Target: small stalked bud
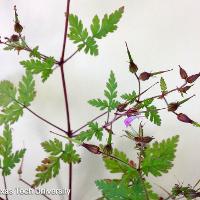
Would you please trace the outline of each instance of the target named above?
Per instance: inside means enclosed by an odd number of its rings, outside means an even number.
[[[178,89],[179,92],[183,93],[187,93],[187,92],[193,85],[189,86],[187,86],[179,88]]]
[[[101,154],[100,148],[98,146],[90,144],[84,143],[81,145],[84,147],[89,151],[95,154]]]
[[[22,173],[22,168],[20,167],[17,172],[20,176],[23,172]]]
[[[180,113],[177,115],[177,119],[180,121],[181,121],[185,123],[189,123],[193,124],[195,122],[192,120],[186,115],[182,113]]]
[[[149,136],[144,136],[146,137],[138,136],[140,137],[137,136],[135,137],[134,138],[135,142],[144,143],[146,144],[151,142],[154,138]]]
[[[181,67],[179,64],[180,72],[180,74],[181,78],[186,80],[188,77],[187,72],[182,68]]]
[[[48,158],[46,158],[42,160],[42,163],[45,164],[50,164],[51,162],[52,161]]]
[[[129,71],[132,73],[136,73],[138,70],[138,68],[136,64],[132,61],[130,61],[129,66]]]
[[[121,104],[120,103],[117,107],[117,111],[121,112],[125,111],[125,109],[127,106],[127,104],[125,103]]]
[[[132,160],[130,160],[128,164],[133,168],[136,168],[136,163]]]
[[[200,73],[197,74],[193,75],[192,75],[187,78],[187,82],[190,83],[192,83],[198,79],[200,75]]]
[[[133,61],[131,54],[128,47],[127,42],[126,44],[127,52],[129,59],[129,71],[132,73],[136,73],[138,71],[138,67],[137,66]]]
[[[20,34],[21,33],[23,29],[22,25],[18,22],[16,22],[14,26],[14,28],[15,32]]]
[[[152,75],[150,74],[152,73],[144,72],[140,74],[139,79],[143,81],[144,81],[148,80]]]
[[[113,151],[112,144],[108,144],[104,146],[106,147],[103,148],[103,152],[107,155],[111,155]]]
[[[168,104],[168,110],[169,112],[173,112],[177,110],[179,106],[178,102],[175,102]]]
[[[10,38],[11,43],[12,42],[16,42],[19,41],[19,36],[15,34],[13,34]]]
[[[42,172],[46,170],[47,170],[48,167],[47,166],[43,164],[43,165],[37,167],[36,170],[37,171],[41,171]]]

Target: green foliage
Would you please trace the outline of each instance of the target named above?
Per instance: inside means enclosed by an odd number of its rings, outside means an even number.
[[[54,140],[44,141],[46,142],[41,143],[41,145],[46,152],[50,153],[50,155],[54,156],[59,154],[62,153],[63,149],[63,145],[62,142],[55,138]]]
[[[84,48],[84,51],[87,55],[88,51],[91,55],[98,55],[98,47],[96,43],[96,42],[93,37],[89,36],[88,33],[87,29],[83,27],[83,24],[81,20],[79,20],[77,15],[70,14],[69,16],[70,32],[68,35],[69,39],[73,41],[74,44],[78,43],[78,49],[80,50]]]
[[[83,142],[83,141],[87,140],[87,141],[91,140],[94,135],[100,142],[102,140],[103,132],[102,133],[103,129],[104,128],[99,127],[98,123],[96,122],[89,122],[88,125],[90,129],[86,130],[87,131],[83,131],[75,138],[78,140]]]
[[[4,48],[5,51],[10,51],[15,50],[19,52],[21,50],[26,48],[27,46],[26,41],[25,43],[25,38],[23,37],[18,40],[20,41],[8,41],[6,44],[8,45],[5,47]]]
[[[160,87],[162,92],[166,92],[167,90],[167,85],[163,77],[161,77],[160,82]]]
[[[101,190],[103,195],[106,199],[113,200],[120,200],[118,199],[125,200],[132,200],[134,199],[139,200],[143,200],[147,199],[147,195],[149,200],[158,200],[158,195],[153,192],[150,184],[146,182],[143,185],[143,182],[138,178],[136,178],[130,186],[129,186],[123,182],[119,182],[114,180],[105,181],[107,180],[97,180],[96,183],[97,187]],[[144,189],[144,185],[145,187],[147,189]]]
[[[14,86],[10,81],[4,80],[5,81],[1,81],[0,84],[0,106],[6,107],[7,106],[13,101],[14,98],[15,100],[16,92],[16,88]]]
[[[131,92],[133,93],[126,93],[122,95],[121,96],[122,99],[129,102],[134,102],[135,98],[136,100],[136,96],[137,96],[135,91]]]
[[[150,121],[159,126],[161,125],[161,119],[159,115],[156,107],[152,105],[152,106],[147,107],[147,109],[145,113],[146,119],[147,117]]]
[[[112,173],[125,173],[131,168],[125,164],[126,163],[128,163],[126,164],[128,164],[129,160],[124,152],[122,152],[115,148],[113,152],[113,155],[123,161],[126,162],[125,163],[123,163],[119,161],[118,161],[115,159],[108,157],[104,157],[103,160],[106,168]]]
[[[13,124],[14,122],[18,121],[19,117],[23,115],[23,109],[17,102],[13,102],[11,105],[2,110],[2,113],[0,115],[0,125],[9,123]]]
[[[100,108],[100,110],[103,110],[107,108],[109,112],[115,109],[119,104],[120,103],[116,100],[117,96],[117,83],[113,71],[111,71],[109,79],[107,83],[106,84],[106,90],[104,90],[104,94],[107,99],[105,100],[97,99],[93,99],[88,101],[89,104],[95,107]]]
[[[49,163],[45,165],[43,164],[37,168],[41,167],[41,172],[37,173],[36,176],[37,177],[34,181],[34,186],[37,186],[42,185],[47,182],[52,178],[57,176],[59,174],[60,166],[60,157],[50,156],[49,158],[48,156]]]
[[[0,156],[4,157],[3,158],[2,167],[1,165],[2,171],[2,175],[4,175],[6,176],[11,174],[11,170],[15,167],[16,164],[20,162],[20,159],[23,158],[24,155],[26,150],[24,149],[17,151],[14,154],[12,151],[12,135],[10,127],[7,125],[5,125],[3,133],[3,136],[0,136]]]
[[[63,143],[57,139],[53,139],[55,140],[44,141],[46,142],[41,143],[41,145],[45,151],[46,152],[49,154],[48,158],[45,158],[42,162],[42,164],[37,167],[35,170],[39,172],[36,174],[36,178],[34,181],[34,186],[38,186],[43,184],[47,182],[54,177],[56,177],[59,173],[60,168],[60,164],[61,160],[66,163],[78,163],[81,161],[80,156],[75,152],[77,151],[73,149],[74,145],[70,143],[69,144],[65,144],[65,146],[63,149]]]
[[[174,136],[170,139],[164,140],[160,143],[156,142],[151,146],[147,147],[147,148],[145,151],[145,157],[142,163],[142,168],[143,172],[147,175],[150,173],[155,176],[161,176],[163,172],[164,173],[167,173],[169,169],[173,166],[172,161],[174,160],[175,156],[176,149],[179,138],[178,134],[177,136]]]
[[[140,108],[146,108],[145,114],[146,118],[148,118],[150,121],[159,126],[161,125],[161,119],[158,113],[157,109],[154,105],[150,105],[152,104],[154,99],[149,98],[151,99],[146,99],[141,103]]]
[[[52,75],[53,69],[53,67],[55,63],[55,59],[53,57],[49,57],[47,58],[43,61],[42,61],[38,59],[32,59],[24,61],[21,61],[20,63],[25,69],[29,71],[33,74],[41,74],[42,81],[45,82],[49,77],[51,73]]]
[[[22,77],[22,81],[19,82],[19,94],[18,101],[21,103],[23,103],[23,105],[27,106],[31,105],[30,104],[33,100],[36,94],[35,87],[35,82],[32,75],[30,71],[26,71],[26,74]]]
[[[0,84],[0,106],[3,106],[3,109],[1,110],[0,119],[0,125],[4,124],[11,123],[11,124],[15,122],[19,119],[19,117],[23,115],[23,106],[29,106],[30,104],[33,100],[36,94],[35,89],[35,82],[32,75],[28,70],[24,76],[23,76],[21,81],[19,83],[18,91],[19,95],[20,96],[16,97],[17,90],[16,89],[12,83],[8,81],[2,81]]]
[[[97,43],[95,39],[100,39],[107,36],[108,33],[114,32],[117,28],[117,24],[122,16],[124,10],[125,9],[121,8],[120,9],[115,11],[115,12],[108,16],[107,14],[105,15],[100,24],[100,20],[98,16],[97,15],[93,18],[92,23],[90,27],[92,32],[92,33],[91,37],[88,33],[88,31],[86,27],[85,29],[82,22],[83,21],[79,19],[77,15],[71,14],[69,16],[70,33],[68,34],[68,38],[74,42],[72,43],[78,44],[78,48],[79,50],[84,49],[85,54],[89,53],[94,56],[98,55],[99,52]]]
[[[122,7],[120,8],[109,15],[105,14],[100,24],[100,20],[99,18],[96,14],[94,17],[92,21],[92,23],[90,27],[94,38],[100,39],[107,36],[108,33],[110,33],[114,32],[117,28],[117,24],[120,20],[124,11],[124,7]]]
[[[74,163],[72,164],[78,163],[82,160],[81,159],[79,155],[80,154],[77,154],[75,150],[73,148],[74,145],[71,143],[70,144],[66,144],[65,147],[65,148],[61,156],[61,159],[66,163]]]
[[[41,59],[41,55],[38,50],[39,48],[39,46],[36,46],[36,47],[31,50],[33,51],[31,51],[29,56],[31,57],[35,57],[36,58]]]

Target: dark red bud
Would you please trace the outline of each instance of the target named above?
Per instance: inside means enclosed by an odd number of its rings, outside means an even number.
[[[81,145],[84,147],[89,151],[95,154],[101,154],[100,148],[98,146],[90,144],[84,143]]]
[[[181,67],[179,64],[180,71],[180,75],[182,79],[187,79],[188,76],[186,71],[182,68]]]
[[[194,75],[192,75],[187,78],[187,82],[190,83],[194,83],[192,82],[196,81],[196,79],[198,79],[200,75],[200,73]]]
[[[178,88],[178,91],[182,93],[186,93],[193,85],[189,86],[187,86],[180,88]]]
[[[169,112],[173,112],[177,110],[179,106],[180,105],[176,102],[174,102],[169,104],[168,105],[168,110]]]
[[[117,111],[121,112],[125,111],[125,109],[127,106],[127,104],[125,103],[121,104],[120,103],[117,107]]]
[[[188,116],[182,113],[179,113],[177,116],[177,118],[178,120],[183,122],[186,123],[191,123],[191,124],[195,122],[188,117]]]
[[[145,72],[144,72],[140,74],[139,79],[143,81],[144,81],[148,80],[151,76],[151,73]]]
[[[132,159],[131,161],[130,159],[129,164],[132,168],[136,168],[136,164]]]
[[[150,143],[154,138],[149,136],[141,137],[142,136],[137,137],[139,136],[135,137],[134,136],[134,140],[137,142],[144,143]]]
[[[23,29],[23,28],[19,22],[16,22],[14,26],[14,29],[16,33],[21,33]]]
[[[136,73],[138,69],[137,65],[132,61],[131,61],[129,65],[129,71],[132,73]]]
[[[11,42],[15,42],[19,41],[19,36],[15,34],[13,34],[10,39]]]
[[[138,110],[135,108],[130,108],[126,113],[127,117],[129,117],[135,114],[138,114]]]

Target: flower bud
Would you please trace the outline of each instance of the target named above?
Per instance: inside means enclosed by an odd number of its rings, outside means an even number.
[[[136,73],[138,69],[137,65],[132,61],[131,61],[129,65],[129,71],[132,73]]]
[[[52,161],[48,158],[46,158],[42,160],[42,163],[45,164],[50,164],[51,162]]]
[[[187,86],[179,88],[178,87],[178,91],[182,93],[186,93],[193,85],[189,86]]]
[[[138,114],[138,110],[135,108],[131,108],[129,109],[128,110],[126,113],[128,118],[129,117],[133,115]]]
[[[95,154],[101,154],[100,148],[98,146],[90,144],[84,143],[81,145],[84,147],[89,151]]]
[[[194,83],[192,82],[196,81],[196,79],[198,79],[200,75],[200,73],[194,75],[192,75],[187,78],[187,82],[190,83]]]
[[[103,151],[106,155],[111,155],[113,151],[112,144],[107,144],[107,146],[106,144],[104,148]]]
[[[178,102],[175,102],[168,104],[168,110],[169,112],[173,112],[177,110],[179,106]]]
[[[37,171],[41,171],[42,172],[46,170],[47,170],[48,167],[47,166],[43,164],[43,165],[37,167],[36,170]]]
[[[121,112],[125,111],[125,109],[127,106],[127,104],[125,103],[121,104],[120,103],[117,107],[117,111]]]
[[[134,137],[135,142],[144,143],[146,144],[151,142],[154,138],[149,136],[144,136],[146,137],[138,136],[140,137],[136,136],[138,137]]]
[[[179,64],[180,71],[180,75],[182,79],[187,79],[188,77],[187,72],[182,68],[181,67]]]
[[[152,75],[153,74],[146,72],[144,72],[140,74],[139,79],[143,81],[145,81],[149,79]]]
[[[177,119],[180,121],[181,121],[185,123],[189,123],[193,124],[195,122],[192,120],[186,115],[182,113],[180,113],[177,115]]]
[[[136,168],[136,163],[132,160],[130,160],[128,164],[133,168]]]
[[[14,26],[14,28],[15,32],[20,34],[22,32],[23,28],[19,22],[16,22]]]
[[[15,42],[19,41],[19,36],[15,34],[13,34],[10,39],[11,42]]]

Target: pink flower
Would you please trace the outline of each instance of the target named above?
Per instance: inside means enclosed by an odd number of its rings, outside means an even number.
[[[124,121],[124,123],[126,126],[127,127],[131,125],[132,121],[140,117],[139,115],[134,115],[136,116],[131,116],[126,118]]]

